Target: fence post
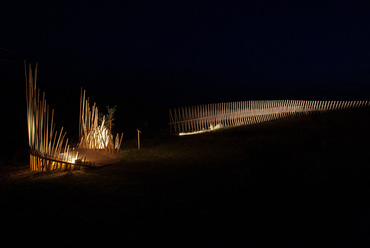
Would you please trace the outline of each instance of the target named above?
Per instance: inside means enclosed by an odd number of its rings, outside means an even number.
[[[138,135],[138,150],[140,150],[140,133],[142,132],[137,129]]]

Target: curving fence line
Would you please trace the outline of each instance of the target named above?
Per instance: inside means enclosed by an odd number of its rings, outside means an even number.
[[[369,101],[315,101],[293,100],[264,100],[262,101],[243,101],[211,104],[191,106],[175,108],[169,110],[170,120],[170,132],[180,134],[189,134],[208,131],[218,128],[239,126],[274,120],[299,114],[306,114],[317,111],[325,111],[365,107],[370,105]]]
[[[25,69],[26,89],[27,117],[28,134],[30,158],[30,169],[33,171],[42,171],[65,168],[74,169],[75,167],[74,162],[77,158],[78,154],[72,149],[68,143],[68,139],[65,140],[66,132],[63,132],[63,126],[59,132],[55,130],[54,117],[54,110],[52,109],[50,114],[49,106],[46,102],[45,93],[42,93],[42,99],[40,99],[40,90],[36,88],[37,74],[37,62],[34,73],[32,73],[31,63],[29,64],[28,75],[26,62],[24,62]]]
[[[117,133],[114,143],[113,136],[104,126],[105,117],[103,117],[103,123],[98,127],[98,110],[94,103],[92,110],[90,108],[89,101],[85,99],[85,91],[83,94],[81,89],[80,112],[80,141],[78,149],[70,147],[68,139],[65,139],[66,133],[62,127],[59,133],[55,130],[54,115],[54,109],[50,111],[49,106],[46,102],[44,91],[40,96],[40,91],[37,87],[37,62],[34,73],[30,63],[27,70],[27,65],[24,61],[25,71],[27,114],[28,139],[29,143],[30,163],[30,170],[33,171],[41,172],[59,169],[64,170],[80,169],[81,166],[96,166],[95,164],[103,165],[119,161],[120,157],[119,152],[123,133],[120,138]]]

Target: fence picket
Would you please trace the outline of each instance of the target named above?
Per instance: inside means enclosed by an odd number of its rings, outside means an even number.
[[[175,133],[200,131],[203,130],[209,130],[211,126],[215,127],[220,124],[223,127],[228,127],[246,125],[284,118],[291,116],[291,117],[306,115],[314,111],[328,111],[340,109],[350,109],[370,106],[368,101],[328,101],[284,100],[263,100],[256,101],[251,100],[247,101],[241,101],[221,103],[216,103],[199,105],[175,108],[169,111],[170,127]],[[40,108],[36,116],[37,122],[34,131],[36,139],[34,140],[35,147],[46,151],[50,151],[51,144],[56,141],[56,133],[53,138],[53,111],[52,113],[51,124],[45,121],[43,115],[49,116],[48,106],[42,101],[40,101]],[[87,117],[81,119],[87,123],[96,123],[98,114],[94,105],[91,113],[88,101],[82,101],[86,105],[85,112],[81,115]],[[38,135],[43,129],[42,125],[47,126],[46,133]],[[50,134],[47,132],[50,124]],[[38,136],[45,137],[38,140]],[[53,153],[58,152],[54,148]],[[57,143],[58,147],[62,145]],[[84,133],[84,130],[79,131]]]

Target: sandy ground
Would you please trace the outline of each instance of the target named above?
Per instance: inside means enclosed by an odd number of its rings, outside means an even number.
[[[101,168],[41,173],[29,172],[27,163],[3,163],[0,170],[1,219],[6,231],[2,232],[2,239],[14,244],[21,243],[31,244],[35,243],[72,245],[100,244],[106,246],[148,242],[177,246],[182,244],[227,245],[235,244],[256,246],[270,244],[282,244],[286,247],[357,246],[369,246],[370,216],[370,172],[368,159],[369,151],[369,118],[364,118],[362,113],[353,113],[350,119],[348,115],[320,116],[280,121],[186,137],[160,137],[156,139],[143,139],[141,151],[136,149],[134,140],[126,142],[123,146],[121,162]]]

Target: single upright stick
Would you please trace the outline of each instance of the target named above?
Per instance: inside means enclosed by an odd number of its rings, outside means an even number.
[[[138,135],[138,150],[140,150],[140,133],[142,132],[137,129]]]

